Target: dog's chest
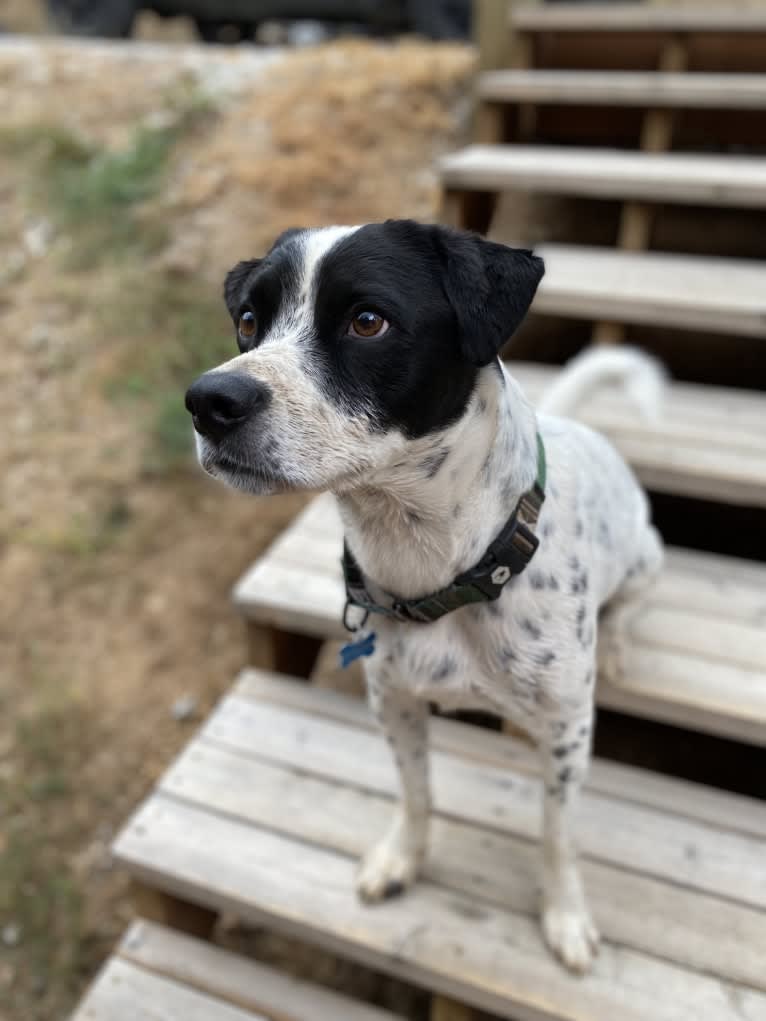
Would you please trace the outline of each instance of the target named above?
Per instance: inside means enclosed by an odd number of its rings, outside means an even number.
[[[422,699],[433,703],[445,710],[477,709],[512,717],[529,729],[536,715],[535,693],[529,682],[529,671],[524,661],[523,642],[515,643],[513,651],[498,631],[490,625],[478,629],[467,620],[463,626],[455,626],[455,619],[446,619],[428,627],[384,625],[378,641],[378,649],[370,668],[381,683],[402,687]]]

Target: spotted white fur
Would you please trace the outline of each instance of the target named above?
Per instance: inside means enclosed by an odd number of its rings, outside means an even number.
[[[360,566],[383,600],[388,592],[406,598],[435,592],[478,561],[537,474],[536,430],[541,432],[547,452],[549,485],[537,529],[541,545],[527,570],[509,583],[496,603],[465,607],[427,626],[376,619],[377,651],[366,663],[370,704],[390,742],[399,771],[402,797],[391,827],[363,861],[358,880],[360,896],[375,901],[412,883],[426,854],[430,803],[427,748],[428,705],[491,710],[519,724],[539,744],[544,785],[542,876],[542,926],[547,943],[571,970],[586,971],[598,946],[598,934],[586,902],[577,864],[572,829],[577,798],[587,771],[591,745],[598,613],[601,606],[635,591],[657,572],[662,556],[660,540],[650,524],[646,496],[617,452],[601,435],[560,415],[573,411],[585,394],[608,379],[628,381],[645,406],[657,397],[659,374],[654,364],[637,352],[592,351],[564,373],[545,403],[554,414],[536,414],[510,373],[495,362],[480,369],[466,410],[452,425],[413,440],[397,429],[372,429],[373,409],[350,409],[327,397],[303,339],[313,333],[315,279],[323,258],[353,227],[304,232],[295,242],[303,264],[298,298],[283,308],[258,346],[215,370],[251,375],[271,387],[272,401],[235,465],[219,463],[213,443],[198,436],[199,459],[210,472],[230,484],[257,491],[285,488],[329,489],[336,494],[346,532]],[[268,486],[249,477],[248,464],[265,462],[281,481]]]

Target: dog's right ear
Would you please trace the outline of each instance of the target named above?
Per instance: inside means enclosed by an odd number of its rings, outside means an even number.
[[[478,235],[437,226],[437,238],[443,259],[445,278],[445,290],[457,320],[461,350],[465,358],[474,365],[483,366],[495,359],[504,344],[516,330],[526,315],[544,272],[544,261],[527,249],[516,249],[484,239]]]
[[[243,286],[247,278],[262,261],[261,259],[254,259],[239,262],[226,276],[224,284],[224,299],[230,315],[236,321],[239,315]]]

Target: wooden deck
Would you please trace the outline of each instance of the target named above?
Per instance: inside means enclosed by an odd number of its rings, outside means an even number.
[[[659,326],[754,337],[766,341],[766,262],[758,261],[658,253],[618,251],[614,249],[571,245],[541,244],[534,249],[545,260],[546,272],[533,305],[533,312],[589,319],[605,318],[626,323],[645,323]]]
[[[511,189],[609,199],[640,199],[649,201],[754,208],[766,208],[766,157],[621,151],[616,149],[523,145],[486,145],[474,144],[442,158],[439,165],[443,185],[449,191],[500,192]]]
[[[655,491],[748,506],[766,507],[766,400],[760,393],[685,383],[670,383],[660,416],[653,422],[639,419],[617,394],[606,389],[592,395],[577,417],[609,436],[634,469],[645,486]],[[509,367],[533,402],[538,399],[560,370],[540,365],[514,362]],[[729,563],[735,574],[738,562]]]
[[[243,676],[120,835],[114,849],[118,861],[143,880],[211,908],[232,910],[244,920],[274,927],[501,1016],[528,1021],[692,1021],[762,1021],[766,1015],[766,863],[766,805],[625,767],[596,761],[583,801],[579,830],[587,887],[605,942],[592,974],[581,979],[568,975],[544,949],[536,918],[540,782],[533,750],[511,738],[443,720],[433,720],[435,820],[432,849],[423,880],[406,897],[378,906],[361,905],[353,890],[358,857],[386,825],[396,781],[390,754],[359,700],[252,671]]]
[[[626,33],[694,33],[737,34],[766,33],[766,8],[760,3],[743,3],[715,6],[705,4],[589,3],[574,4],[509,4],[509,19],[515,30],[527,32],[583,32],[601,34],[613,32]]]
[[[105,966],[70,1021],[405,1021],[401,1017],[349,999],[315,985],[297,980],[259,963],[153,923],[141,920],[132,924],[113,956]]]
[[[602,654],[597,692],[599,704],[639,715],[766,745],[766,566],[676,549],[669,551],[667,567],[657,584],[620,619],[619,630],[624,650],[618,673],[608,651],[618,630],[608,616],[602,623],[599,643]],[[290,634],[304,634],[322,638],[344,636],[341,619],[345,596],[340,569],[341,525],[331,496],[317,498],[240,581],[235,590],[235,602],[248,619]]]
[[[763,109],[766,105],[766,75],[742,73],[679,72],[579,71],[536,69],[506,69],[481,73],[477,81],[478,99],[499,103],[526,103],[562,105],[588,105],[686,109]]]

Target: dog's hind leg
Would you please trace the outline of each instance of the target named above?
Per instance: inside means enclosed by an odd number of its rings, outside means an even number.
[[[369,901],[380,900],[400,893],[413,881],[426,853],[430,807],[428,752],[428,704],[405,691],[386,686],[381,679],[369,676],[368,691],[370,705],[390,745],[396,762],[401,788],[401,800],[388,831],[364,858],[357,880],[357,890],[362,898]]]
[[[599,935],[588,908],[577,861],[572,829],[579,793],[587,772],[590,750],[593,712],[591,704],[586,704],[581,711],[547,719],[540,744],[544,784],[542,927],[547,943],[567,967],[578,972],[587,972],[598,946]]]
[[[603,677],[616,684],[620,684],[626,675],[626,644],[635,615],[642,612],[641,596],[649,587],[661,570],[664,562],[664,552],[661,538],[654,526],[648,525],[645,531],[640,549],[628,567],[622,584],[606,606],[603,613],[599,645],[599,664]]]

